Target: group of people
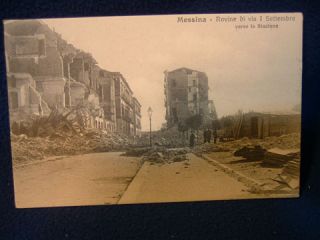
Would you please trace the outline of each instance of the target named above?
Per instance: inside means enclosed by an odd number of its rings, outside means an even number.
[[[215,144],[217,141],[217,133],[216,129],[212,131],[210,129],[206,129],[203,134],[204,134],[204,143],[209,143],[211,142],[211,138],[213,135],[213,140]]]
[[[217,133],[216,129],[212,131],[208,128],[203,132],[204,143],[210,143],[211,141],[212,136],[213,138],[214,143],[218,142],[217,141]],[[195,132],[191,132],[190,137],[190,146],[191,148],[194,147],[195,141],[195,137],[196,137],[194,133]]]

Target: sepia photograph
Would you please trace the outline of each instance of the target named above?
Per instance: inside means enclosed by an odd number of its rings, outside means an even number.
[[[3,20],[10,124],[10,132],[15,204],[17,208],[155,203],[299,197],[300,175],[302,60],[302,35],[303,17],[301,13],[256,13],[252,14],[205,14],[93,17]]]

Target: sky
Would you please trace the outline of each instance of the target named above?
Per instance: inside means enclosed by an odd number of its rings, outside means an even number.
[[[298,14],[281,14],[295,17],[296,21],[272,22],[279,25],[278,29],[236,29],[234,25],[239,25],[239,22],[215,22],[216,15],[179,15],[185,17],[207,17],[207,23],[177,23],[178,15],[146,16],[112,17],[44,19],[43,21],[60,34],[67,41],[83,51],[90,52],[97,61],[99,66],[107,70],[121,72],[127,80],[136,97],[142,105],[142,130],[147,130],[149,126],[149,120],[147,116],[147,110],[149,106],[153,109],[152,124],[154,129],[159,129],[165,121],[164,92],[164,71],[184,67],[205,72],[209,80],[209,98],[213,100],[219,117],[235,113],[239,110],[245,111],[288,111],[294,106],[301,103],[302,47],[302,16]],[[242,25],[251,23],[247,20]],[[232,15],[220,15],[223,17]]]

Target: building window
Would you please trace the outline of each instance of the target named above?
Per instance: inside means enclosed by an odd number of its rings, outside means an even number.
[[[193,80],[193,86],[196,86],[196,80]]]
[[[172,79],[172,86],[175,87],[176,87],[176,80],[174,79]]]
[[[188,87],[189,93],[191,92],[191,87]]]
[[[193,94],[193,101],[197,101],[197,94],[195,94],[197,93]]]
[[[15,54],[18,56],[22,56],[27,55],[25,56],[32,55],[45,56],[45,39],[38,39],[35,37],[18,37],[16,38],[15,49]]]

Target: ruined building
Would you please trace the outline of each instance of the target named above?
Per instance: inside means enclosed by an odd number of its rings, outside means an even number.
[[[208,100],[208,79],[207,75],[203,72],[198,71],[186,68],[180,68],[169,72],[165,70],[164,86],[165,98],[166,116],[167,126],[169,127],[174,125],[180,122],[184,122],[188,118],[195,115],[201,115],[205,124],[208,124],[217,118],[215,108],[212,100]]]
[[[105,115],[105,117],[108,121],[108,123],[107,128],[111,131],[116,131],[116,109],[115,88],[115,81],[114,81],[112,73],[109,72],[105,70],[100,70],[99,75],[99,81],[100,85],[99,89],[100,103],[104,111]]]
[[[121,73],[113,73],[113,78],[115,82],[115,89],[116,107],[117,127],[117,131],[124,134],[129,135],[133,135],[134,133],[133,107],[133,92],[130,87],[126,80]]]
[[[22,21],[9,21],[5,22],[5,44],[6,54],[7,72],[10,73],[29,74],[35,82],[37,91],[50,108],[56,106],[65,107],[65,98],[64,89],[66,81],[63,72],[63,62],[57,48],[57,39],[55,35],[48,26],[39,21],[31,20],[24,20]],[[20,94],[17,95],[18,103],[14,103],[13,105],[18,105],[22,103],[20,100]],[[10,97],[14,100],[17,97]]]
[[[133,100],[133,113],[134,129],[134,135],[137,136],[141,136],[141,105],[138,100],[134,97]]]
[[[29,114],[41,115],[50,113],[52,108],[76,108],[84,105],[89,108],[86,114],[86,128],[98,128],[113,132],[117,131],[132,136],[141,130],[140,118],[135,118],[134,111],[139,115],[141,105],[133,102],[133,93],[129,85],[121,73],[110,72],[100,68],[91,54],[83,52],[67,42],[57,33],[49,28],[45,23],[39,20],[17,20],[13,21],[5,21],[5,51],[10,111],[10,120],[16,121]]]

